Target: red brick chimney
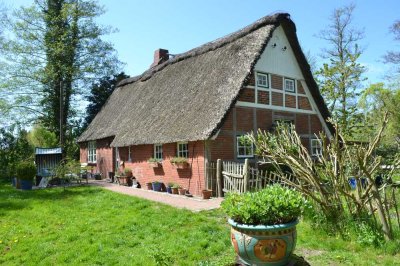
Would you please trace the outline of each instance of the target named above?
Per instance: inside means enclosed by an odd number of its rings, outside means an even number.
[[[158,65],[168,60],[169,58],[169,51],[165,49],[156,49],[154,53],[154,60],[150,67],[153,67]]]

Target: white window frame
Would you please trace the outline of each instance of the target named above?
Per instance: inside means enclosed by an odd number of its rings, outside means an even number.
[[[284,88],[285,92],[289,92],[294,93],[296,92],[296,84],[295,79],[285,78],[284,79]],[[292,85],[288,90],[287,83],[288,82],[292,82],[293,87]]]
[[[153,154],[154,158],[159,160],[162,161],[163,159],[163,149],[162,144],[154,144],[154,150]]]
[[[240,142],[241,138],[245,135],[240,135],[236,136],[236,144],[237,158],[253,158],[254,156],[254,147],[252,143],[250,143],[251,154],[244,154],[244,155],[239,153],[241,147],[242,148],[246,148],[244,149],[246,152],[248,147],[250,147],[246,145],[242,145],[241,140]]]
[[[311,138],[311,144],[310,142],[311,148],[311,155],[314,156],[318,156],[322,155],[322,142],[321,140],[317,138],[313,138],[312,140]]]
[[[96,163],[97,159],[96,141],[94,140],[95,141],[90,141],[88,142],[87,151],[87,161],[90,163]]]
[[[268,88],[270,87],[269,74],[257,72],[256,75],[256,86],[260,88]],[[259,81],[258,77],[261,76],[262,76],[266,78],[266,83],[267,83],[266,85],[260,84],[259,85]]]
[[[177,155],[178,157],[189,158],[189,149],[188,142],[178,142],[177,145]],[[185,147],[186,145],[186,149]]]

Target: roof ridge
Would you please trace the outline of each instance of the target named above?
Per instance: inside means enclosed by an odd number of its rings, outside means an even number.
[[[123,80],[118,83],[116,87],[121,87],[135,82],[139,80],[141,81],[145,81],[152,77],[156,73],[160,71],[169,65],[179,62],[188,58],[190,58],[212,51],[232,42],[243,37],[256,30],[266,25],[274,25],[279,24],[282,20],[286,19],[290,19],[290,15],[287,13],[275,13],[274,15],[270,15],[259,19],[253,23],[239,30],[217,39],[206,43],[181,54],[178,54],[172,58],[161,64],[151,68],[145,71],[140,75]]]

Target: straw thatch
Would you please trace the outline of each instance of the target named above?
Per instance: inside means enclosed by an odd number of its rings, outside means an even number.
[[[305,82],[315,85],[314,94],[321,97],[297,40],[295,27],[288,14],[276,14],[261,19],[249,26],[239,31],[176,56],[163,63],[148,70],[139,76],[122,81],[102,109],[79,139],[80,142],[115,136],[111,146],[124,146],[141,144],[168,143],[180,141],[191,141],[209,139],[217,131],[229,109],[233,106],[240,91],[276,27],[281,25],[294,35],[298,60],[302,58],[305,65],[304,72],[308,72],[308,77],[313,81]],[[326,108],[322,100],[322,108]]]

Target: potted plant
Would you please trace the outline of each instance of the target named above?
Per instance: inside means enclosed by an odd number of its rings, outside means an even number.
[[[188,159],[184,157],[175,157],[171,158],[171,162],[175,167],[175,168],[179,169],[183,169],[188,168],[189,164],[188,163]]]
[[[126,184],[126,177],[124,173],[119,170],[118,170],[115,175],[115,176],[118,180],[118,183],[121,185]]]
[[[148,161],[148,163],[151,167],[156,168],[160,167],[161,165],[162,167],[162,160],[160,159],[154,158],[150,158]]]
[[[236,193],[229,194],[221,204],[222,208],[230,218],[228,221],[231,226],[231,242],[236,252],[243,263],[253,265],[287,265],[295,247],[296,243],[296,226],[299,217],[305,208],[306,202],[300,193],[294,190],[277,185],[273,185],[255,193],[234,194]]]
[[[132,170],[130,168],[126,168],[125,167],[124,172],[126,183],[128,186],[132,186]]]
[[[185,195],[186,191],[186,189],[181,187],[182,186],[179,186],[178,191],[179,195]]]
[[[172,188],[174,185],[174,183],[171,183],[171,182],[167,184],[166,189],[166,190],[168,194],[172,194]]]
[[[162,187],[162,183],[157,181],[154,181],[152,184],[152,188],[155,192],[156,191],[160,192]]]
[[[201,191],[203,192],[202,193],[203,199],[210,199],[212,195],[212,190],[206,189]]]
[[[173,186],[171,188],[172,194],[178,194],[179,185],[177,184],[173,184]]]
[[[147,190],[153,190],[152,182],[147,182],[149,183],[146,183]]]
[[[17,176],[20,182],[20,186],[22,190],[31,190],[32,188],[33,180],[36,174],[37,169],[36,168],[35,164],[32,162],[19,162],[16,169]]]

